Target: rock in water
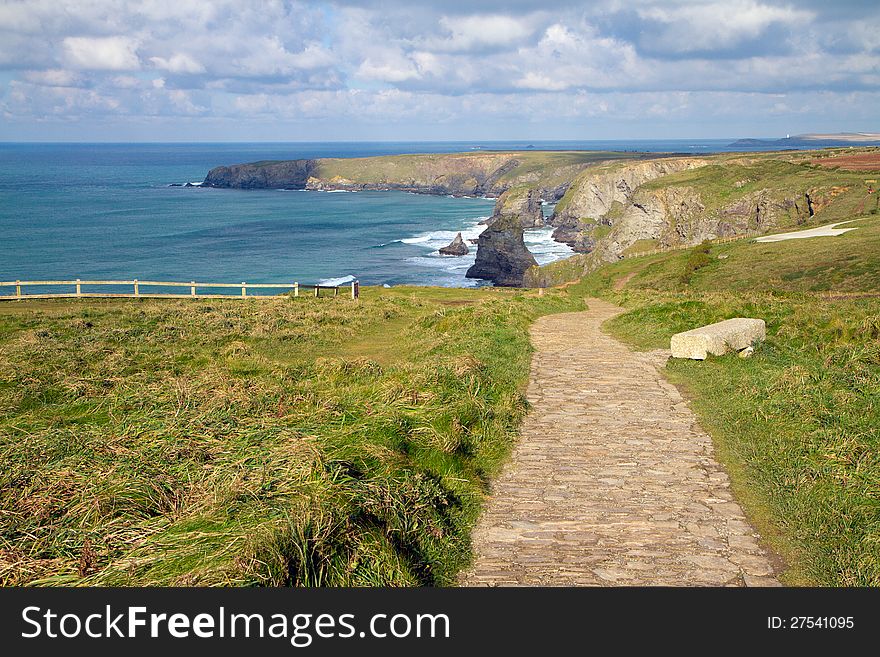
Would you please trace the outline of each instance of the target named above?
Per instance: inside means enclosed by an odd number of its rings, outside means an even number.
[[[475,264],[466,272],[466,277],[490,280],[497,286],[520,287],[523,283],[523,277],[526,270],[537,264],[533,256],[524,244],[522,226],[519,216],[500,215],[479,237]]]
[[[447,246],[439,249],[439,253],[443,255],[460,256],[466,255],[469,253],[469,249],[463,240],[461,232],[459,232],[451,243]]]

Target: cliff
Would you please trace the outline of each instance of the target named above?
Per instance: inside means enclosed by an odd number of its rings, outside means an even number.
[[[514,287],[522,286],[524,274],[529,268],[537,265],[536,261],[525,245],[523,238],[523,229],[518,217],[511,215],[499,215],[478,238],[478,247],[475,263],[466,273],[466,277],[490,280],[494,285]]]
[[[706,159],[688,158],[672,158],[624,164],[618,163],[596,167],[580,174],[572,183],[556,207],[550,223],[555,226],[554,239],[569,244],[576,252],[589,252],[594,247],[598,226],[611,225],[615,217],[630,201],[636,189],[645,183],[668,174],[705,165]]]
[[[602,152],[544,152],[535,151],[422,154],[351,158],[330,158],[259,162],[216,167],[207,174],[203,186],[247,189],[266,188],[281,188],[327,190],[397,190],[423,193],[497,197],[513,186],[523,185],[558,198],[577,174],[585,168],[621,155]],[[625,154],[634,158],[640,154]]]
[[[543,202],[540,190],[520,185],[504,192],[497,200],[492,215],[487,223],[491,224],[502,216],[516,217],[523,229],[538,228],[545,226],[545,221],[542,208]]]
[[[204,187],[253,189],[304,189],[308,181],[317,170],[319,161],[310,159],[283,161],[268,161],[215,167],[209,171],[203,183]]]
[[[574,182],[552,218],[559,227],[556,232],[571,231],[565,237],[578,245],[584,255],[575,256],[568,264],[557,263],[527,274],[524,285],[554,284],[575,278],[604,264],[644,252],[698,244],[705,240],[759,234],[801,226],[849,219],[868,207],[872,192],[863,172],[824,168],[815,162],[816,152],[770,153],[747,156],[739,154],[600,167],[584,173]]]
[[[536,262],[523,243],[522,230],[544,226],[543,199],[555,201],[564,195],[572,181],[587,168],[612,159],[647,157],[639,153],[528,151],[404,155],[360,158],[334,158],[262,162],[217,167],[208,173],[203,186],[246,189],[269,188],[303,189],[321,191],[344,190],[348,191],[391,190],[444,195],[481,196],[497,198],[492,217],[486,222],[492,226],[477,243],[477,259],[467,276],[490,280],[499,285],[521,285],[523,271]]]
[[[489,226],[478,242],[477,259],[467,276],[488,279],[500,285],[521,285],[524,271],[535,262],[523,243],[522,230],[545,225],[541,203],[557,201],[550,223],[556,227],[554,238],[587,255],[585,270],[638,252],[698,243],[702,240],[763,232],[808,223],[819,213],[827,221],[837,217],[826,208],[855,208],[866,192],[863,173],[823,168],[816,152],[803,151],[694,157],[598,152],[541,152],[533,151],[403,155],[365,158],[333,158],[244,164],[212,168],[205,180],[204,187],[285,188],[323,190],[398,190],[432,194],[479,195],[497,198]],[[877,149],[851,149],[846,152],[876,154]]]

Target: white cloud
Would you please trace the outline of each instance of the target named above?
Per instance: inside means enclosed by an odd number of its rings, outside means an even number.
[[[328,6],[299,0],[242,3],[238,0],[88,0],[0,1],[0,112],[17,120],[83,120],[89,115],[137,117],[211,117],[240,122],[242,131],[254,121],[316,122],[334,120],[346,125],[390,126],[405,120],[426,127],[451,123],[447,138],[463,127],[484,120],[489,126],[518,121],[543,124],[552,131],[559,121],[634,120],[645,116],[658,124],[698,117],[700,126],[715,122],[723,130],[735,116],[827,116],[833,107],[840,117],[869,117],[871,125],[853,125],[852,129],[876,129],[876,110],[868,103],[880,89],[880,5],[852,9],[849,5],[759,0],[598,0],[594,2],[480,2],[393,0],[393,7],[378,8],[361,0],[340,0]],[[857,93],[860,105],[841,102]],[[766,98],[786,91],[785,100]]]
[[[62,42],[68,63],[75,68],[94,70],[105,70],[114,71],[135,70],[140,68],[140,62],[136,53],[137,43],[133,38],[122,36],[111,37],[65,37]]]
[[[150,61],[158,68],[174,73],[184,73],[195,74],[205,72],[205,67],[189,55],[184,53],[176,53],[169,58],[159,57],[150,57]]]
[[[515,17],[507,15],[472,15],[468,16],[443,16],[438,23],[447,33],[447,37],[430,40],[427,43],[430,49],[453,51],[463,51],[488,46],[492,47],[524,44],[537,28],[534,22],[527,17]]]
[[[83,78],[77,73],[62,69],[48,69],[40,71],[26,71],[23,76],[26,81],[43,86],[64,87],[75,87],[83,85]]]
[[[563,90],[571,86],[566,81],[554,78],[549,75],[535,72],[527,72],[524,76],[514,81],[514,86],[525,89],[553,91]]]
[[[387,51],[380,54],[368,57],[357,69],[355,74],[357,78],[390,82],[400,82],[420,77],[416,63],[411,59],[398,52]]]
[[[792,27],[805,25],[815,17],[813,12],[792,7],[761,4],[752,0],[723,0],[719,2],[701,3],[688,3],[671,7],[659,6],[644,7],[636,10],[640,17],[660,24],[660,29],[654,34],[649,33],[647,39],[653,46],[668,52],[682,53],[717,50],[731,47],[743,41],[759,37],[772,25],[777,24]]]

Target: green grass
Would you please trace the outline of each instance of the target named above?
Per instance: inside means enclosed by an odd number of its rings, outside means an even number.
[[[577,301],[566,294],[397,288],[385,291],[365,289],[360,304],[346,299],[284,299],[261,301],[140,301],[3,303],[0,313],[0,584],[15,585],[449,585],[470,556],[469,535],[488,481],[509,450],[526,407],[523,392],[530,356],[527,328],[537,315],[571,309]]]
[[[828,205],[821,208],[821,221],[826,223],[851,217],[857,210],[858,205],[865,202],[867,192],[864,173],[834,170],[778,159],[780,154],[772,154],[761,157],[744,159],[737,156],[725,156],[718,158],[718,163],[673,174],[656,179],[641,186],[640,190],[649,191],[672,187],[688,187],[698,191],[706,214],[742,199],[761,193],[776,199],[801,196],[809,189],[815,203],[828,200]],[[788,219],[780,218],[779,227],[794,225],[800,220],[790,208]],[[802,213],[806,208],[806,198],[801,201]]]
[[[788,564],[787,583],[839,586],[880,586],[880,301],[875,299],[825,300],[802,296],[782,297],[759,293],[667,293],[659,300],[656,294],[630,293],[627,304],[634,309],[612,321],[607,328],[616,336],[640,348],[667,347],[672,333],[736,316],[761,317],[768,323],[768,338],[748,360],[733,354],[704,361],[672,360],[666,367],[668,379],[684,388],[702,424],[714,437],[720,460],[730,470],[735,492],[766,539]]]
[[[478,174],[484,176],[493,173],[509,162],[516,160],[518,165],[500,175],[498,180],[509,185],[528,183],[534,187],[545,186],[551,187],[560,185],[571,179],[579,168],[611,159],[643,157],[643,154],[594,151],[480,151],[466,153],[414,154],[360,158],[328,158],[319,160],[319,168],[316,175],[328,181],[336,177],[363,184],[407,184],[415,180],[428,180],[441,181],[447,178],[475,178]]]
[[[686,282],[689,290],[710,292],[727,290],[793,292],[825,291],[850,292],[880,291],[880,219],[872,216],[846,225],[857,229],[838,236],[790,240],[772,243],[761,243],[745,240],[714,246],[708,251],[708,261],[691,273]],[[693,257],[693,249],[668,253],[651,266],[643,269],[626,286],[631,289],[652,289],[675,290],[681,288],[683,272],[688,268],[688,260]]]
[[[841,236],[759,244],[747,240],[711,247],[632,258],[604,267],[566,288],[568,293],[607,296],[630,310],[605,325],[613,335],[639,349],[667,348],[672,334],[735,316],[758,317],[767,321],[768,336],[749,360],[732,355],[701,361],[671,360],[666,367],[666,376],[687,394],[703,425],[712,435],[720,461],[728,469],[738,499],[769,544],[788,563],[783,578],[787,583],[837,586],[880,585],[880,267],[880,224],[873,217],[854,223],[859,229]],[[695,258],[701,258],[702,266],[691,268]],[[621,281],[627,282],[621,291],[613,288]]]

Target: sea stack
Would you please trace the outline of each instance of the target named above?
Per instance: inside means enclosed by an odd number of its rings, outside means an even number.
[[[496,286],[521,287],[526,270],[537,264],[533,256],[525,245],[520,217],[513,215],[502,215],[497,217],[479,237],[475,264],[466,272],[466,277],[491,280]]]
[[[447,246],[439,249],[439,253],[442,255],[459,256],[463,256],[469,254],[469,249],[463,240],[461,232],[459,232],[451,243]]]

